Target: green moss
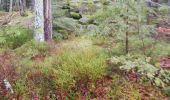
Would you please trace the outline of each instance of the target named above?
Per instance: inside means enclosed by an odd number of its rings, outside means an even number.
[[[78,13],[74,12],[70,12],[70,16],[75,19],[80,19],[81,17],[82,16]]]

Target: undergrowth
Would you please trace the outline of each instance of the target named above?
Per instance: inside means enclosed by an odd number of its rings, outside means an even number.
[[[9,48],[14,49],[19,47],[32,39],[32,31],[29,29],[18,26],[3,26],[5,27],[1,27],[0,30],[0,47],[3,48],[1,47],[5,48]]]
[[[84,98],[84,99],[101,98],[105,99],[112,98],[120,98],[118,97],[126,98],[130,97],[130,95],[134,96],[130,98],[140,98],[140,96],[133,86],[128,88],[127,90],[121,87],[128,87],[130,83],[121,78],[116,77],[108,78],[108,70],[107,72],[108,66],[105,60],[109,58],[108,52],[102,48],[97,46],[91,45],[85,47],[79,45],[82,45],[81,41],[78,42],[78,44],[73,46],[71,43],[76,43],[72,42],[65,43],[59,46],[57,54],[51,55],[50,54],[49,46],[45,43],[38,44],[34,41],[30,41],[15,50],[17,63],[16,64],[17,68],[16,70],[19,76],[15,82],[12,86],[15,92],[15,97],[22,98],[26,100],[29,98],[36,97],[36,96],[41,99],[47,98],[63,100],[67,99],[72,100]],[[39,60],[35,59],[32,58],[39,57]],[[131,91],[130,94],[125,92],[127,91]],[[44,55],[42,56],[36,56],[38,55]]]

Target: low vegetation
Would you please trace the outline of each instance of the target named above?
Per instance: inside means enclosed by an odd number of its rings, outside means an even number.
[[[33,13],[27,9],[26,11],[29,16],[22,16],[23,20],[11,24],[9,23],[0,26],[0,99],[5,100],[31,100],[29,99],[36,100],[170,100],[170,62],[169,58],[170,54],[170,46],[169,41],[168,24],[167,24],[169,8],[164,2],[161,2],[156,5],[150,5],[154,7],[146,5],[147,2],[140,0],[130,0],[122,2],[121,0],[114,1],[112,0],[103,0],[99,1],[88,0],[88,2],[82,0],[78,2],[73,0],[52,0],[53,16],[53,40],[44,42],[36,41],[33,32],[33,25],[22,25],[34,22],[32,21]],[[11,20],[18,20],[21,16],[17,14]],[[0,11],[0,16],[2,16],[8,12]],[[166,30],[166,32],[160,31],[163,26]],[[10,88],[5,88],[7,83]],[[0,10],[4,8],[0,6]],[[18,13],[16,9],[14,13]]]

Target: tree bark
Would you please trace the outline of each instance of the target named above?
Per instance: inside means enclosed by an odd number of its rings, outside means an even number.
[[[31,0],[31,5],[30,6],[32,7],[30,7],[32,11],[33,11],[35,3],[35,0]]]
[[[2,9],[2,4],[3,4],[2,0],[0,0],[0,9]]]
[[[23,16],[25,15],[25,11],[26,1],[24,0],[19,0],[20,10],[20,15]]]
[[[126,22],[127,28],[126,33],[126,37],[125,41],[126,39],[125,43],[126,49],[126,54],[130,53],[129,52],[129,31],[128,26],[129,24],[128,19],[129,21],[129,16],[127,16]],[[128,14],[129,10],[128,7],[126,9]],[[128,4],[130,2],[127,2],[127,6]]]
[[[43,4],[43,0],[35,0],[35,23],[34,36],[35,40],[39,42],[43,42],[45,40],[44,35],[44,19]]]
[[[52,29],[52,13],[51,8],[52,10],[51,5],[51,0],[44,0],[44,21],[45,19],[44,23],[45,27],[44,26],[45,38],[46,41],[51,41],[52,39],[52,32],[53,34]]]
[[[9,10],[10,14],[13,10],[13,0],[10,0],[10,5]]]
[[[2,0],[0,0],[0,5],[2,2]]]
[[[170,12],[169,10],[168,19],[168,23],[170,23]],[[170,0],[168,0],[168,5],[170,8]]]

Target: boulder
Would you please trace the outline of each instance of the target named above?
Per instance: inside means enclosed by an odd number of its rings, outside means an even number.
[[[80,14],[76,12],[70,12],[70,16],[75,19],[79,19],[82,18],[81,14]]]
[[[81,17],[83,18],[79,19],[79,22],[82,24],[88,24],[90,20],[90,19],[86,17]]]
[[[94,30],[98,27],[96,25],[92,24],[91,24],[87,26],[87,30],[92,31],[90,30]]]
[[[97,4],[95,3],[100,3],[100,0],[93,0],[94,3]]]

